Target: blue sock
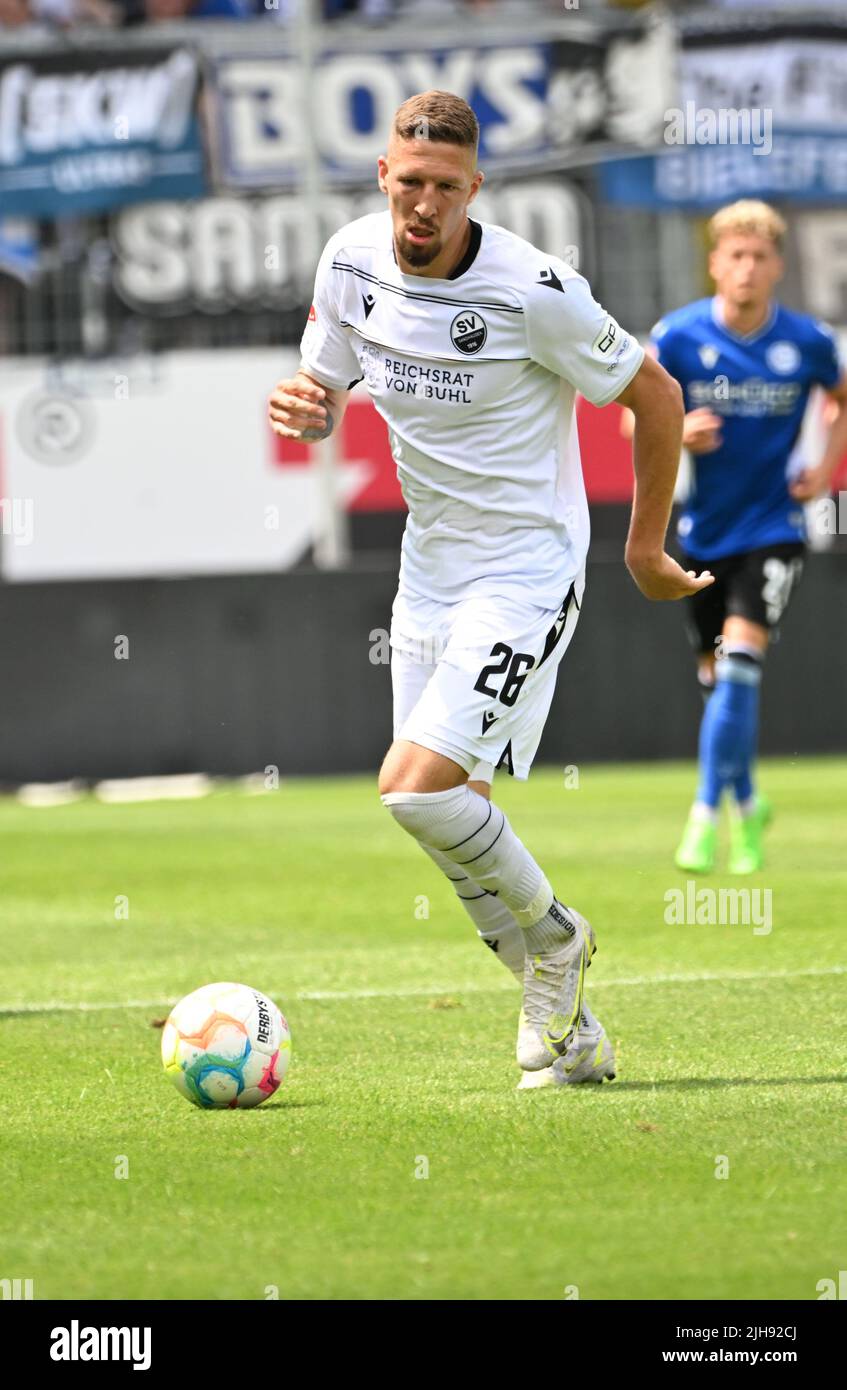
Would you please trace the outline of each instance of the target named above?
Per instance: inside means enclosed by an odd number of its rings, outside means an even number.
[[[732,782],[738,800],[744,800],[752,794],[751,770],[757,743],[759,688],[761,677],[761,663],[747,651],[739,651],[729,646],[716,666],[716,684],[702,717],[699,742],[700,773],[697,800],[717,810],[725,786]]]

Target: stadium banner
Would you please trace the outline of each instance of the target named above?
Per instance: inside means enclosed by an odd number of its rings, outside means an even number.
[[[52,362],[30,358],[6,359],[0,426],[0,577],[19,582],[266,572],[288,569],[304,558],[320,533],[322,506],[315,448],[276,436],[267,423],[267,397],[277,381],[297,370],[298,352],[263,348],[176,353],[119,360]],[[361,382],[351,396],[339,436],[339,500],[347,512],[405,511],[384,425]],[[631,494],[630,449],[618,430],[618,407],[597,410],[580,399],[577,413],[590,501],[626,500]]]
[[[125,51],[83,49],[29,54],[0,60],[0,207],[4,215],[23,215],[50,219],[100,212],[128,202],[166,197],[185,198],[201,196],[206,186],[203,148],[197,112],[199,69],[197,55],[187,47],[146,49],[128,45]]]
[[[661,153],[614,159],[600,165],[600,189],[610,202],[659,210],[708,208],[744,196],[842,205],[847,197],[847,22],[833,18],[814,23],[798,20],[790,26],[761,17],[756,26],[687,34],[679,52],[680,99],[669,106]]]
[[[117,211],[110,220],[112,285],[122,302],[135,312],[167,316],[193,311],[217,315],[227,311],[254,312],[265,307],[283,311],[306,307],[311,302],[316,254],[314,245],[304,234],[304,203],[294,191],[272,195],[224,195],[188,203],[173,201],[137,205]],[[487,181],[471,208],[471,216],[503,226],[587,274],[585,256],[592,245],[591,208],[585,193],[558,177]],[[335,191],[321,198],[319,218],[322,242],[359,215],[386,210],[386,197],[374,187],[367,192]]]
[[[449,89],[472,104],[480,124],[480,164],[489,174],[521,172],[531,160],[536,169],[559,167],[580,150],[595,153],[624,146],[653,148],[661,138],[663,112],[674,96],[675,29],[667,19],[654,17],[628,25],[624,33],[579,19],[565,37],[533,39],[526,29],[498,39],[439,43],[437,33],[411,51],[407,34],[401,46],[355,51],[322,51],[318,59],[313,100],[314,137],[324,179],[333,184],[355,184],[372,178],[396,109],[409,95],[434,87]],[[302,178],[302,153],[307,141],[298,61],[295,53],[268,56],[268,52],[223,55],[209,60],[215,184],[222,189],[259,189],[294,185]]]

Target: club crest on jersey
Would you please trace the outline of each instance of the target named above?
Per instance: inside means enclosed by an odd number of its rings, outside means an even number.
[[[795,344],[787,341],[779,341],[770,345],[766,352],[766,360],[769,367],[775,372],[786,374],[796,370],[800,362],[800,353]]]
[[[307,322],[312,323],[316,322],[316,312],[314,304],[311,304],[308,315]]]
[[[477,313],[469,311],[463,311],[454,318],[451,324],[450,333],[452,343],[463,354],[470,355],[479,352],[485,344],[487,337],[487,327],[483,318]]]
[[[716,364],[720,354],[716,348],[709,344],[704,344],[697,350],[702,364],[706,370],[711,370]]]

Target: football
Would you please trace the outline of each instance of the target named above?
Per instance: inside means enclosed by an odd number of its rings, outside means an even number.
[[[262,992],[242,984],[226,982],[207,984],[179,1000],[169,1015],[162,1035],[162,1058],[165,1071],[185,1098],[202,1108],[252,1108],[262,1103],[278,1089],[287,1071],[291,1055],[291,1039],[286,1021],[277,1006]]]

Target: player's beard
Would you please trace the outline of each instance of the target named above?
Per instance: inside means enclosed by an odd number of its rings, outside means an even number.
[[[408,240],[404,232],[398,240],[400,252],[403,258],[408,264],[418,267],[424,267],[431,264],[441,251],[441,241],[437,234],[434,234],[430,241],[423,245],[416,245]]]

